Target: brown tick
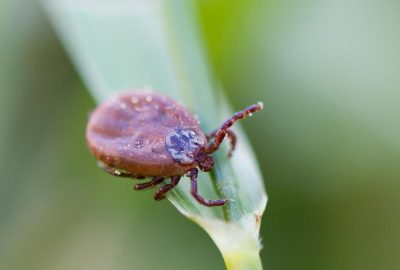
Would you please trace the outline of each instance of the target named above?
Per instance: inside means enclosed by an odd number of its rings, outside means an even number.
[[[228,155],[231,156],[236,144],[236,136],[229,128],[238,120],[262,110],[264,104],[258,103],[236,113],[222,124],[220,128],[207,135],[203,133],[196,118],[182,105],[168,97],[154,92],[144,91],[140,92],[127,92],[114,97],[100,105],[90,116],[86,132],[86,140],[90,150],[104,170],[116,176],[127,177],[142,179],[146,177],[153,177],[150,181],[134,185],[135,190],[140,190],[152,187],[162,183],[164,179],[171,178],[171,182],[160,187],[154,196],[155,200],[163,199],[166,193],[172,189],[179,183],[181,176],[186,174],[191,180],[191,193],[198,202],[206,206],[220,206],[226,203],[226,199],[209,200],[205,199],[198,194],[197,184],[198,166],[201,171],[208,172],[213,168],[214,162],[211,154],[217,150],[226,136],[230,139],[231,147]]]

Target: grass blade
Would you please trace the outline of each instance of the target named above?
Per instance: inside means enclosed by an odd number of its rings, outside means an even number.
[[[168,0],[164,1],[148,0],[101,1],[49,0],[44,3],[55,27],[89,89],[98,102],[106,99],[117,92],[132,89],[152,88],[178,100],[193,111],[201,120],[202,128],[207,132],[217,128],[228,115],[230,111],[205,60],[201,39],[197,23],[194,1]],[[183,181],[167,197],[180,212],[201,226],[208,232],[223,254],[228,269],[262,269],[258,254],[260,247],[258,235],[261,217],[266,205],[267,198],[257,163],[247,139],[240,128],[236,127],[239,143],[233,159],[226,159],[227,150],[225,146],[215,155],[216,165],[213,173],[199,173],[199,188],[204,197],[211,198],[225,197],[229,199],[229,203],[223,207],[208,208],[198,204],[190,195],[187,181]]]

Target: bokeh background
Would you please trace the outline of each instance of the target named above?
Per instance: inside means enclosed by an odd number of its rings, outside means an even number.
[[[261,255],[265,269],[400,269],[400,2],[389,0],[375,1],[355,0],[257,1],[201,0],[198,4],[206,41],[214,68],[234,108],[239,109],[258,100],[263,100],[266,106],[263,114],[243,123],[258,156],[269,197],[261,231],[264,246]],[[87,150],[84,140],[86,120],[95,103],[82,83],[37,2],[25,0],[0,0],[0,269],[223,269],[224,265],[219,252],[205,232],[182,216],[168,202],[156,203],[151,198],[151,192],[132,192],[130,181],[112,178],[99,170]]]

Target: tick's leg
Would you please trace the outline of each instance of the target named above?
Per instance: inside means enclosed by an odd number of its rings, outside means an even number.
[[[122,177],[129,177],[133,178],[132,174],[125,172],[119,170],[108,166],[105,164],[101,162],[98,162],[98,166],[103,170],[108,173],[115,176]]]
[[[236,147],[236,140],[237,142],[236,136],[234,132],[230,130],[226,130],[226,135],[230,141],[230,149],[228,153],[228,157],[231,157]],[[216,136],[218,130],[216,130],[211,133],[207,135],[206,136],[208,140]]]
[[[194,198],[200,203],[204,205],[209,207],[216,206],[220,206],[225,204],[226,202],[226,200],[224,199],[210,200],[205,199],[201,196],[198,194],[197,181],[198,173],[198,169],[194,168],[189,171],[188,176],[190,177],[191,183],[191,193]]]
[[[169,184],[167,184],[159,188],[157,192],[155,193],[154,198],[156,201],[160,200],[164,198],[166,193],[175,187],[179,182],[181,177],[179,176],[175,176],[171,178],[171,183]]]
[[[248,116],[250,116],[254,113],[262,110],[263,109],[263,105],[260,101],[259,103],[253,105],[241,111],[237,112],[231,117],[223,123],[223,124],[215,133],[215,140],[211,143],[208,146],[206,153],[212,153],[219,149],[219,147],[225,137],[228,133],[228,130],[237,120],[242,119]]]
[[[152,180],[151,180],[148,182],[137,184],[134,187],[135,190],[141,190],[152,187],[160,183],[165,179],[163,178],[157,177],[153,177]]]

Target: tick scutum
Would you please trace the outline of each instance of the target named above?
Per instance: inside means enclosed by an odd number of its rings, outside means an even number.
[[[169,134],[166,139],[166,146],[169,153],[172,159],[176,162],[182,164],[192,164],[196,162],[196,156],[202,151],[203,153],[206,146],[206,140],[201,136],[197,134],[194,130],[190,129],[182,129],[180,128]]]

